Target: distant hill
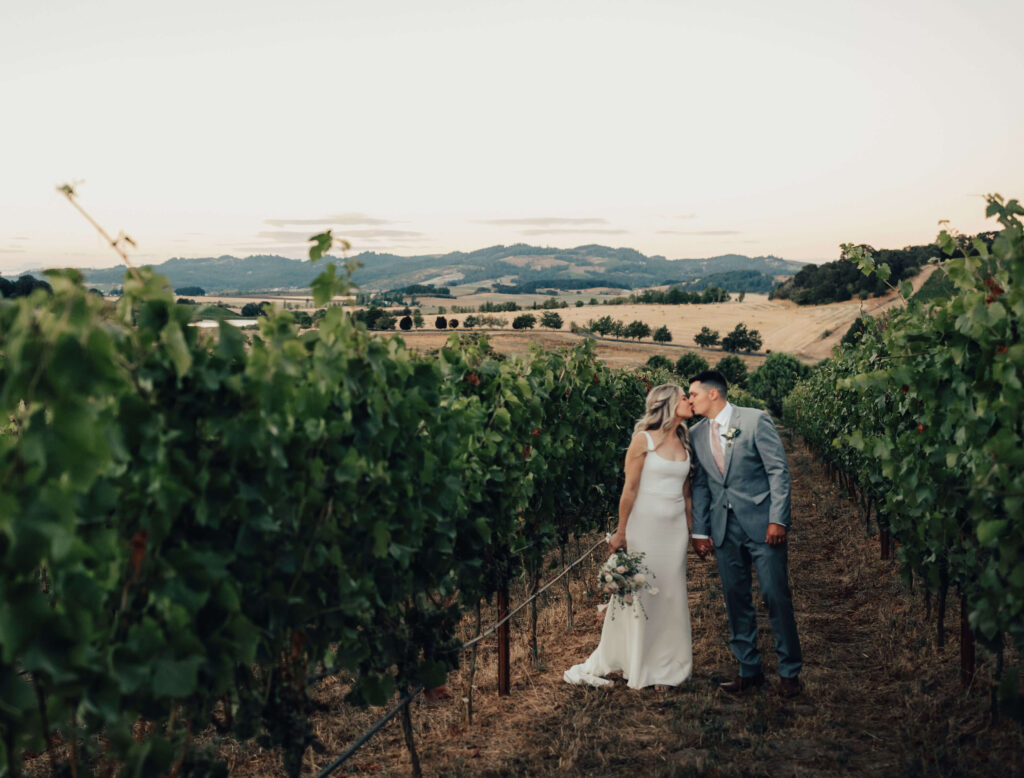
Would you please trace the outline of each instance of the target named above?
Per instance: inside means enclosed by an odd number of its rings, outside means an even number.
[[[770,295],[771,299],[790,299],[800,305],[815,305],[846,301],[858,295],[861,299],[886,294],[889,288],[878,276],[865,276],[854,262],[844,258],[839,260],[803,268],[792,278],[787,280],[772,291]],[[879,264],[888,264],[892,273],[887,282],[894,285],[918,273],[922,265],[942,255],[941,251],[934,243],[897,249],[869,250]]]
[[[543,282],[557,288],[562,283],[573,281],[570,288],[579,288],[589,281],[595,286],[614,286],[632,289],[675,283],[695,284],[711,274],[742,273],[762,286],[764,275],[779,279],[792,276],[808,263],[785,260],[771,256],[754,258],[734,254],[702,259],[669,260],[662,256],[647,256],[632,249],[590,245],[569,249],[544,248],[520,244],[509,246],[495,246],[470,252],[405,257],[368,251],[354,257],[362,264],[353,279],[365,291],[393,289],[413,284],[455,285],[460,284],[488,285],[497,283],[536,286]],[[209,292],[242,291],[305,288],[320,271],[318,265],[277,256],[259,255],[242,259],[230,256],[192,259],[175,258],[154,267],[175,286],[201,286]],[[115,286],[123,282],[124,268],[85,270],[88,285]]]

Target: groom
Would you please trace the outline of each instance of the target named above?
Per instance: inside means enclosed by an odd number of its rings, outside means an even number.
[[[727,401],[728,382],[720,372],[707,369],[691,379],[690,398],[695,413],[705,417],[691,429],[693,448],[700,467],[695,469],[693,488],[693,545],[700,556],[712,553],[716,556],[725,596],[730,634],[730,646],[740,665],[736,678],[719,686],[726,693],[739,694],[765,683],[757,641],[757,620],[751,594],[751,566],[755,568],[774,633],[780,678],[779,694],[792,698],[802,691],[798,677],[803,663],[788,580],[786,535],[790,522],[790,479],[785,453],[772,420],[764,411],[733,405]]]

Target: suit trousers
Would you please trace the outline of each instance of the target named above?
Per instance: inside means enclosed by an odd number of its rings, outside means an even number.
[[[793,610],[792,595],[788,580],[788,543],[773,546],[750,539],[730,509],[727,519],[726,535],[723,543],[715,551],[725,596],[730,634],[730,647],[740,666],[740,676],[752,677],[762,672],[761,655],[757,646],[757,619],[752,597],[751,567],[756,570],[763,600],[767,608],[774,634],[780,676],[790,678],[798,675],[802,667],[802,657]]]

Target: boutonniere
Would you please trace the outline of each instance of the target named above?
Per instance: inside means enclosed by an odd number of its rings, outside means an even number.
[[[726,431],[724,435],[727,442],[727,445],[731,446],[733,440],[742,432],[737,428],[731,425]]]

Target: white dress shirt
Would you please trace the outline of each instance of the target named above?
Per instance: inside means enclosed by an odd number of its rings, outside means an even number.
[[[721,450],[725,453],[727,444],[726,432],[733,413],[733,408],[732,404],[727,402],[721,411],[710,421],[719,423],[719,434],[721,445]],[[708,443],[713,447],[711,436],[715,434],[713,424],[708,424]],[[692,534],[692,539],[706,539],[710,536],[697,534]]]

